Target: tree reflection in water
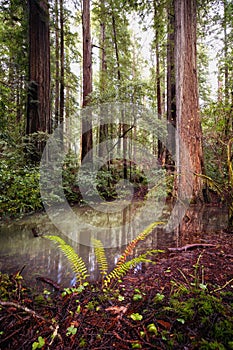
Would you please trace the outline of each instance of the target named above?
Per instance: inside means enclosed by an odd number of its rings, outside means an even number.
[[[58,230],[54,227],[45,214],[36,214],[26,218],[9,223],[5,223],[0,226],[0,270],[4,273],[14,273],[20,270],[25,265],[22,275],[31,286],[39,286],[36,277],[41,276],[50,278],[63,286],[69,286],[75,284],[75,277],[66,259],[54,243],[40,237],[34,237],[32,233],[32,228],[36,228],[37,231],[46,234],[60,235],[66,242],[72,245],[77,252],[84,260],[89,270],[91,280],[95,280],[99,277],[93,248],[88,246],[81,245],[60,234]],[[205,206],[200,207],[190,206],[183,221],[181,231],[166,232],[162,228],[158,228],[135,248],[135,254],[138,254],[148,249],[152,249],[179,246],[204,240],[206,233],[220,231],[225,228],[227,221],[227,210],[224,208]],[[124,249],[127,242],[135,237],[135,227],[130,224],[130,219],[133,214],[132,212],[136,208],[128,206],[125,210],[118,214],[100,213],[95,214],[92,209],[82,208],[77,208],[85,220],[94,222],[100,226],[107,222],[113,226],[128,222],[128,226],[123,225],[120,233],[116,229],[116,235],[112,234],[103,239],[114,240],[116,248],[106,249],[107,256],[110,268],[114,266],[119,256]],[[84,231],[79,234],[86,234]],[[98,238],[101,239],[101,232]]]

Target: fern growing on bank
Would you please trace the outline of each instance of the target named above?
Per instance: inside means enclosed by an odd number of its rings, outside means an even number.
[[[77,281],[81,284],[86,280],[89,275],[85,264],[82,258],[75,252],[73,248],[62,239],[58,236],[52,235],[46,235],[44,237],[56,243],[60,249],[64,254],[67,258],[70,264],[72,269],[76,276]]]
[[[126,260],[128,256],[132,255],[134,249],[140,241],[143,241],[153,230],[153,229],[159,225],[161,225],[165,223],[163,222],[155,222],[150,225],[134,239],[128,244],[125,250],[121,256],[119,258],[117,262],[117,266],[121,266]]]
[[[108,271],[108,265],[106,256],[105,251],[105,250],[101,241],[97,239],[92,238],[92,243],[94,247],[94,250],[97,261],[101,275],[102,275],[102,277],[106,276]]]
[[[138,256],[128,261],[123,263],[120,265],[116,265],[116,267],[105,277],[104,282],[104,286],[107,287],[115,280],[119,280],[126,275],[129,270],[135,267],[141,263],[152,262],[151,260],[146,257],[151,256],[158,253],[163,252],[162,250],[150,250],[145,253]]]
[[[158,250],[150,250],[143,254],[128,261],[126,261],[129,256],[133,254],[133,251],[139,242],[144,240],[153,230],[155,228],[159,225],[161,225],[165,223],[163,222],[155,222],[151,224],[134,239],[128,244],[123,253],[119,258],[116,264],[116,267],[105,277],[104,282],[104,286],[107,287],[113,280],[120,279],[132,268],[133,268],[140,264],[140,263],[151,262],[151,260],[147,258],[147,257],[164,251]]]
[[[128,261],[126,261],[129,256],[132,255],[134,249],[138,243],[146,238],[153,230],[156,226],[163,224],[163,222],[155,222],[150,225],[142,232],[132,241],[128,244],[125,250],[118,260],[116,265],[114,269],[108,273],[108,265],[107,261],[104,247],[101,241],[97,239],[92,238],[92,242],[100,272],[102,276],[103,280],[103,286],[108,287],[112,282],[116,280],[120,280],[129,270],[135,267],[141,263],[152,262],[148,257],[158,253],[164,252],[161,250],[149,250],[143,254]],[[71,265],[72,269],[76,275],[77,280],[81,285],[87,279],[88,275],[87,269],[83,260],[74,250],[71,246],[58,236],[47,235],[42,237],[44,237],[58,244],[59,248],[64,254],[67,258]]]

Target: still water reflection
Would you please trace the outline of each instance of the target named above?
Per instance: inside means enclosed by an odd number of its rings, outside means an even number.
[[[42,237],[34,237],[32,233],[32,229],[36,229],[40,233],[46,234],[59,235],[74,247],[75,251],[83,258],[89,270],[91,281],[99,277],[97,270],[94,252],[92,247],[81,245],[62,235],[54,225],[50,221],[46,214],[35,214],[25,218],[1,224],[0,229],[0,271],[7,273],[14,273],[20,270],[25,265],[22,274],[25,280],[32,286],[41,285],[41,282],[36,282],[36,277],[41,276],[50,278],[63,286],[69,286],[75,284],[75,277],[66,259],[54,243]],[[185,233],[181,235],[176,232],[165,232],[160,228],[156,230],[144,241],[139,244],[136,250],[137,254],[142,252],[143,250],[169,247],[191,243],[198,239],[207,233],[219,231],[226,226],[227,218],[227,213],[225,208],[207,207],[198,208],[191,208],[187,214],[188,221],[186,227]],[[134,238],[132,234],[133,227],[129,227],[127,231],[123,228],[119,236],[115,238],[119,241],[120,248],[106,249],[109,266],[113,267],[121,253],[124,249],[125,235],[130,235],[129,239]],[[102,218],[100,213],[96,214],[94,210],[90,208],[76,208],[80,216],[83,215],[83,220],[89,220],[101,223],[106,219],[106,215]],[[115,215],[116,221],[120,219]]]

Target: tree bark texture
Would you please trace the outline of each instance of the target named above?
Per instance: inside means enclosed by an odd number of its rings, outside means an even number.
[[[58,4],[58,0],[55,0],[55,110],[54,123],[53,127],[54,129],[58,126],[59,122],[59,92],[60,74],[60,70],[59,51],[60,50],[59,43],[59,15]]]
[[[174,52],[175,30],[174,2],[174,0],[168,6],[168,25],[167,48],[167,119],[169,123],[167,128],[169,128],[168,133],[169,140],[168,141],[169,148],[166,153],[166,166],[168,170],[174,171],[175,159],[172,159],[172,154],[175,154],[176,148],[175,136],[176,118],[176,104],[175,87],[176,89],[175,82],[175,71]]]
[[[60,118],[59,122],[62,123],[63,123],[64,119],[64,107],[65,101],[64,103],[65,95],[64,97],[65,83],[65,76],[64,78],[65,72],[65,65],[64,60],[65,62],[64,42],[64,15],[63,0],[60,0]]]
[[[84,109],[88,105],[90,101],[90,95],[92,91],[92,46],[91,39],[90,16],[90,0],[83,0],[82,4],[83,4],[82,18],[83,36],[83,101],[82,105]],[[82,145],[81,160],[85,159],[84,158],[92,148],[92,133],[91,124],[90,120],[84,119],[83,117],[82,122],[82,142],[81,140]]]
[[[47,0],[28,0],[29,14],[29,76],[28,99],[27,122],[27,135],[38,131],[48,132],[49,134],[51,130],[50,105],[50,44],[49,21],[49,17],[48,4]]]
[[[100,85],[101,93],[104,94],[106,89],[106,76],[107,72],[106,51],[106,31],[104,18],[105,14],[105,0],[101,0],[101,13],[100,34],[100,44],[99,42],[100,50]],[[108,125],[103,123],[102,119],[99,128],[99,143],[105,142],[108,136]],[[103,151],[102,146],[99,151],[99,157],[103,157],[105,153],[108,150]],[[101,107],[100,105],[101,111],[101,116],[103,115],[102,111],[103,111],[102,105]]]
[[[197,75],[196,48],[196,0],[175,0],[175,61],[176,93],[177,131],[184,144],[182,144],[178,138],[176,145],[177,149],[178,193],[178,197],[182,199],[187,198],[190,190],[190,186],[193,186],[192,195],[194,201],[202,200],[202,179],[195,174],[201,174],[204,168],[203,163],[202,133],[200,120]],[[188,151],[191,161],[192,169],[190,169],[189,162],[186,156]],[[186,152],[183,151],[185,146]]]

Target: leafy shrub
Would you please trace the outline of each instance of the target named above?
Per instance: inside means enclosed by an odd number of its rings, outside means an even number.
[[[37,210],[42,208],[42,205],[40,197],[39,180],[39,169],[36,167],[31,167],[25,166],[21,168],[12,169],[12,167],[9,167],[6,161],[2,160],[0,167],[0,181],[1,193],[0,197],[1,209],[1,215],[14,215],[18,213],[24,213]]]

